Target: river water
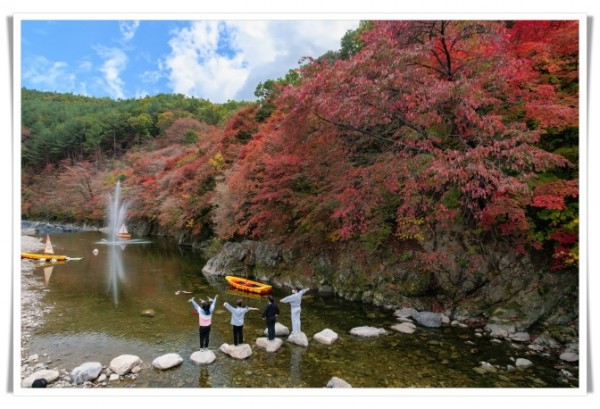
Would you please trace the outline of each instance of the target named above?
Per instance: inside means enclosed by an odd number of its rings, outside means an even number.
[[[414,334],[399,333],[389,328],[397,322],[392,311],[308,292],[302,302],[302,330],[310,340],[306,348],[286,342],[276,353],[269,353],[254,346],[255,338],[264,336],[265,325],[259,315],[266,304],[266,298],[230,290],[223,277],[206,277],[201,271],[205,263],[200,253],[180,248],[171,241],[155,238],[120,247],[102,244],[103,235],[99,232],[60,233],[51,236],[55,252],[83,259],[55,265],[51,272],[36,267],[34,274],[45,286],[43,304],[52,307],[31,339],[30,351],[51,360],[50,368],[69,371],[85,362],[96,361],[107,367],[113,358],[123,354],[137,355],[148,365],[136,379],[110,383],[110,387],[165,388],[323,388],[334,375],[359,388],[576,388],[578,381],[561,377],[560,370],[564,368],[577,377],[577,367],[560,362],[556,358],[533,354],[523,345],[496,343],[486,336],[477,336],[472,329],[449,327],[434,329],[417,328]],[[198,299],[219,295],[211,332],[209,348],[217,355],[216,361],[208,366],[197,366],[188,357],[199,348],[197,316],[188,300],[192,296],[182,291],[191,292]],[[241,362],[218,351],[220,344],[233,342],[229,313],[223,306],[224,300],[232,304],[240,297],[247,305],[261,309],[247,313],[244,328],[245,341],[253,347],[253,355]],[[154,359],[166,353],[178,353],[184,360],[183,364],[166,372],[148,366]],[[351,328],[367,325],[387,329],[388,335],[365,339],[348,334]],[[312,340],[312,336],[326,328],[336,331],[340,338],[328,347]],[[528,358],[535,365],[523,370],[506,370],[518,358]],[[495,373],[480,374],[474,370],[483,360],[501,368]],[[289,304],[280,304],[280,323],[291,329]],[[290,293],[285,289],[274,289],[273,295],[277,301]],[[157,312],[152,318],[141,314],[147,308]]]

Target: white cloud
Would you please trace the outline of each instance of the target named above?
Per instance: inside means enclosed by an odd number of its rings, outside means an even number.
[[[120,76],[122,71],[126,68],[127,60],[126,54],[120,49],[116,48],[96,47],[97,54],[105,61],[99,69],[99,70],[103,75],[103,79],[102,83],[105,91],[113,98],[125,99],[124,82]]]
[[[156,84],[163,76],[160,71],[152,71],[148,70],[144,72],[139,76],[139,77],[143,83]]]
[[[299,58],[306,56],[318,57],[329,50],[336,50],[340,48],[340,40],[347,30],[358,27],[358,21],[285,21],[281,20],[249,21],[240,20],[223,22],[211,21],[194,22],[189,26],[173,33],[170,41],[171,53],[163,63],[168,75],[173,92],[210,99],[214,102],[223,102],[229,99],[254,99],[253,93],[259,82],[280,77],[286,74],[289,69],[297,68]]]
[[[138,20],[132,21],[119,21],[119,29],[121,33],[123,42],[128,42],[132,40],[135,35],[136,31],[140,24]]]
[[[248,75],[248,71],[242,55],[238,54],[230,55],[223,55],[220,46],[219,39],[227,35],[225,24],[214,21],[206,22],[193,22],[189,28],[185,28],[175,33],[173,38],[169,42],[171,53],[165,61],[165,67],[169,74],[169,80],[174,92],[210,99],[215,102],[222,102],[234,94],[244,83]]]
[[[58,90],[61,92],[71,92],[75,91],[75,74],[69,72],[69,68],[67,63],[60,61],[51,61],[42,56],[37,56],[26,60],[23,64],[22,79],[39,89]]]

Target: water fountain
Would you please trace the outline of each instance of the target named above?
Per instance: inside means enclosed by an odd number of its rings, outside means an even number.
[[[118,306],[119,298],[119,283],[125,281],[125,271],[121,252],[125,249],[125,245],[121,240],[117,240],[117,233],[120,226],[125,223],[128,205],[126,202],[121,202],[120,196],[121,192],[121,186],[119,180],[116,185],[113,197],[109,197],[107,209],[107,222],[108,229],[107,231],[109,239],[104,243],[108,245],[109,252],[108,253],[108,279],[107,281],[108,289],[112,292],[114,304]]]
[[[108,278],[107,283],[109,292],[112,292],[115,305],[118,305],[119,299],[119,284],[126,281],[126,274],[123,259],[123,252],[127,245],[145,243],[149,243],[149,241],[141,240],[121,240],[118,234],[119,230],[125,223],[129,204],[121,199],[121,185],[118,180],[113,196],[109,196],[107,207],[107,226],[104,230],[108,236],[108,240],[103,240],[97,244],[102,244],[108,246],[108,271],[107,269]]]
[[[121,194],[121,188],[120,181],[117,181],[115,188],[114,197],[109,199],[107,217],[107,223],[110,242],[115,242],[117,239],[117,233],[120,227],[125,223],[128,206],[128,202],[121,202],[120,196]]]

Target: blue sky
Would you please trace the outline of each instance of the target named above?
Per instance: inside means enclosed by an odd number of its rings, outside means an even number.
[[[21,21],[21,85],[30,89],[71,93],[89,96],[128,99],[163,93],[177,93],[206,99],[218,103],[234,100],[253,100],[255,89],[259,82],[284,76],[290,68],[298,68],[298,60],[305,56],[317,57],[329,50],[339,50],[341,39],[347,30],[356,28],[359,21],[339,20],[206,20],[201,21],[167,20],[43,20],[25,18]]]

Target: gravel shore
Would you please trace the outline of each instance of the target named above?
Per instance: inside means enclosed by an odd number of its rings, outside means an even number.
[[[51,311],[51,307],[42,304],[41,300],[45,290],[44,286],[34,276],[35,261],[23,259],[21,261],[21,346],[21,376],[23,378],[40,369],[46,365],[40,362],[40,357],[35,354],[31,355],[29,348],[31,338],[36,327],[39,326],[44,315]],[[44,243],[37,238],[29,236],[21,236],[21,252],[28,252],[41,251],[44,247]]]

